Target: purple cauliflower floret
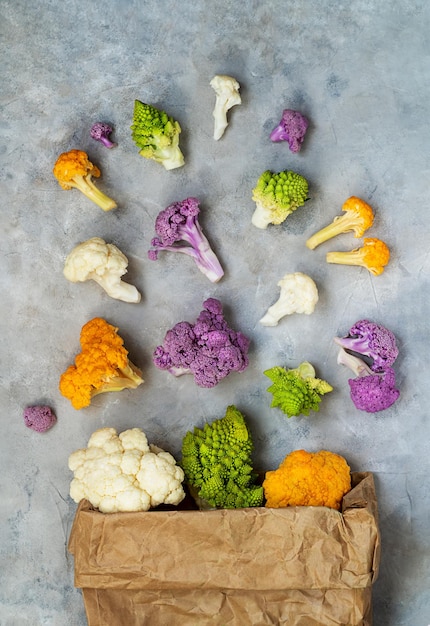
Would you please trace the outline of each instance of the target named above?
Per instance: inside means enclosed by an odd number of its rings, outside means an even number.
[[[371,375],[362,376],[348,381],[350,388],[351,398],[354,404],[357,409],[371,413],[382,411],[390,407],[399,398],[400,392],[396,387],[395,374],[393,368],[389,367],[381,374],[375,373]]]
[[[163,345],[156,348],[153,354],[153,363],[160,369],[166,370],[175,376],[180,376],[184,374],[192,374],[197,385],[206,388],[210,388],[216,385],[232,371],[241,372],[248,366],[248,357],[249,339],[241,333],[231,329],[224,318],[221,302],[211,297],[203,303],[204,310],[200,314],[194,325],[187,322],[180,322],[166,333]]]
[[[90,128],[90,134],[92,138],[96,140],[101,142],[104,146],[108,148],[112,148],[118,145],[110,140],[109,136],[113,131],[112,126],[106,123],[102,122],[97,122]]]
[[[55,424],[57,420],[56,416],[50,407],[45,405],[37,405],[33,406],[30,406],[25,409],[23,414],[25,425],[35,431],[41,433],[43,433],[50,429]]]
[[[375,372],[381,372],[392,366],[398,355],[398,349],[396,343],[396,339],[393,333],[382,325],[366,320],[360,320],[353,325],[350,329],[347,337],[341,338],[334,338],[336,343],[346,349],[368,357],[372,360],[371,369]]]
[[[296,153],[300,151],[309,123],[307,118],[299,112],[291,109],[285,109],[283,112],[282,117],[279,123],[270,134],[270,139],[274,142],[287,141],[291,152]]]
[[[181,252],[193,258],[198,268],[212,282],[218,282],[224,274],[223,270],[219,261],[202,230],[198,218],[200,212],[199,201],[195,198],[190,197],[182,201],[173,203],[159,213],[155,222],[155,229],[157,236],[151,240],[152,249],[148,251],[149,260],[157,260],[159,251]]]
[[[400,392],[396,387],[395,373],[392,367],[387,367],[383,373],[374,373],[366,363],[361,359],[347,352],[342,347],[339,352],[337,360],[338,364],[345,365],[355,374],[356,378],[348,380],[351,398],[354,404],[357,409],[371,413],[379,412],[388,408],[399,398]]]

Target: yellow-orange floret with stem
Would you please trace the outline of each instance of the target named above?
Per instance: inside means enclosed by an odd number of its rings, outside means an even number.
[[[342,456],[326,450],[322,450],[313,453],[302,450],[296,450],[287,455],[280,465],[277,470],[266,472],[263,487],[267,508],[280,508],[290,506],[324,506],[340,510],[343,496],[351,490],[351,480],[350,469],[346,461]]]
[[[85,152],[81,150],[74,149],[63,153],[58,157],[53,169],[53,173],[61,187],[66,190],[76,188],[92,201],[105,211],[111,210],[117,207],[116,202],[99,190],[93,182],[92,177],[100,177],[101,173],[98,167],[92,164]]]
[[[98,394],[110,391],[118,391],[137,388],[143,382],[142,373],[128,358],[128,353],[123,344],[123,340],[118,334],[118,328],[109,324],[106,320],[97,317],[89,321],[82,327],[80,336],[81,352],[76,356],[74,365],[70,365],[60,378],[59,388],[62,395],[70,400],[74,409],[81,409],[90,405],[92,398]]]
[[[390,258],[390,251],[387,245],[379,239],[375,238],[364,238],[362,247],[351,251],[335,251],[327,253],[326,260],[329,263],[359,266],[365,267],[372,275],[379,275],[383,273],[385,267],[388,263]]]
[[[306,245],[309,249],[313,249],[330,239],[340,234],[353,231],[356,238],[360,238],[372,225],[374,221],[374,213],[371,206],[361,199],[355,196],[351,196],[344,203],[342,207],[344,214],[335,217],[333,222],[313,235],[306,241]]]

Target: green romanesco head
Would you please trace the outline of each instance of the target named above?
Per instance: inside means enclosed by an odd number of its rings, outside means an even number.
[[[304,362],[297,368],[288,370],[280,366],[276,366],[263,372],[273,383],[266,391],[272,393],[273,397],[271,406],[280,408],[288,417],[302,415],[309,415],[310,411],[318,411],[321,400],[320,396],[333,390],[330,384],[323,380],[315,378],[315,371],[312,365],[308,362]]]
[[[205,424],[204,429],[196,428],[191,432],[186,433],[182,443],[182,466],[188,483],[198,489],[199,497],[206,501],[212,506],[223,508],[235,508],[261,505],[263,501],[263,489],[254,482],[256,477],[253,471],[251,460],[253,445],[251,437],[246,425],[244,417],[234,406],[229,406],[224,417],[213,422]]]
[[[162,111],[148,104],[135,100],[133,119],[133,123],[131,127],[132,137],[139,149],[139,154],[146,158],[152,159],[162,164],[168,169],[172,169],[180,166],[184,164],[183,156],[179,148],[179,136],[181,129],[179,123]]]
[[[253,192],[253,199],[257,204],[270,218],[270,223],[275,224],[279,224],[283,222],[287,216],[305,203],[308,195],[308,182],[304,177],[292,171],[284,171],[276,173],[267,170],[259,178]]]

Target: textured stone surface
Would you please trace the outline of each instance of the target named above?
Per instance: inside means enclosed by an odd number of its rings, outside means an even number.
[[[374,621],[377,626],[430,624],[429,571],[429,488],[430,429],[426,402],[429,292],[428,218],[430,61],[429,29],[430,5],[424,2],[330,1],[172,2],[75,2],[1,0],[0,25],[2,38],[0,175],[2,195],[0,331],[2,338],[0,403],[2,415],[0,506],[0,623],[7,625],[83,626],[86,622],[80,592],[73,588],[73,562],[65,547],[76,507],[67,494],[71,477],[66,461],[73,450],[85,446],[90,434],[101,426],[142,427],[150,440],[178,455],[183,434],[195,424],[221,416],[228,404],[236,404],[246,415],[256,443],[256,464],[263,469],[274,468],[291,449],[328,449],[346,456],[353,470],[374,471],[379,498],[383,552],[380,577],[374,588]],[[243,374],[232,374],[215,389],[197,389],[191,377],[175,378],[152,367],[151,353],[169,327],[181,320],[195,320],[207,296],[221,299],[229,322],[251,338],[250,366]],[[77,354],[80,326],[98,314],[119,327],[133,361],[142,368],[146,382],[135,391],[100,395],[87,410],[77,411],[57,391],[59,376]],[[402,397],[392,408],[375,416],[358,412],[350,402],[346,371],[337,365],[333,335],[343,335],[356,320],[366,317],[389,327],[397,336],[401,353],[395,366]],[[185,255],[160,254],[158,262],[148,261],[147,254],[158,210],[191,194],[201,200],[203,226],[227,273],[218,285],[211,284]],[[326,251],[358,247],[353,235],[345,235],[310,252],[304,240],[338,214],[346,197],[360,195],[377,211],[372,234],[387,241],[393,256],[385,273],[374,278],[364,269],[325,264]],[[140,305],[111,300],[95,283],[71,284],[61,274],[65,257],[76,244],[95,235],[113,242],[130,258],[128,278],[143,294]],[[279,364],[293,367],[306,358],[336,390],[324,399],[319,414],[287,420],[271,406],[263,369]],[[166,109],[182,126],[181,142],[187,165],[169,172],[138,155],[129,131],[135,97]],[[298,171],[309,179],[311,200],[283,225],[260,231],[251,225],[253,185],[264,169],[287,169]],[[99,187],[118,202],[118,209],[106,215],[77,191],[62,191],[51,173],[58,154],[73,147],[86,150],[103,172]],[[272,329],[257,322],[278,296],[277,282],[286,272],[307,272],[319,286],[320,300],[312,316],[291,316]],[[215,73],[232,74],[241,84],[242,105],[230,110],[230,124],[220,142],[212,140],[214,94],[208,83]],[[300,110],[311,120],[301,153],[293,155],[286,144],[272,144],[268,137],[285,107]],[[25,428],[21,412],[29,404],[48,404],[54,408],[59,423],[42,436]],[[110,151],[88,136],[93,121],[111,121],[118,146]]]

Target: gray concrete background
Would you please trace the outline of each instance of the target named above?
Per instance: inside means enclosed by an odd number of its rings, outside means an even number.
[[[73,589],[73,560],[65,549],[76,506],[67,494],[71,477],[67,464],[69,453],[86,445],[90,433],[103,426],[142,427],[150,440],[178,455],[183,434],[194,425],[223,416],[226,405],[235,403],[246,415],[255,440],[255,464],[263,469],[274,468],[291,449],[329,449],[344,455],[353,469],[374,471],[379,500],[383,550],[380,577],[374,588],[374,623],[378,626],[426,626],[430,623],[429,560],[429,465],[428,376],[429,196],[430,5],[422,0],[404,2],[352,1],[187,2],[119,1],[68,2],[1,0],[0,176],[2,193],[0,333],[2,338],[0,403],[2,420],[0,491],[0,624],[7,625],[81,626],[86,623],[80,591]],[[207,296],[221,299],[229,322],[252,339],[249,368],[209,390],[197,388],[191,377],[174,378],[152,366],[151,355],[169,327],[181,320],[195,320]],[[100,395],[87,410],[77,411],[58,392],[58,379],[77,353],[80,326],[98,314],[119,327],[133,361],[143,369],[145,382],[137,391]],[[337,365],[333,336],[345,334],[354,321],[366,317],[389,327],[396,334],[401,352],[395,367],[402,398],[390,409],[375,416],[356,411],[349,398],[346,370]],[[227,273],[217,286],[210,283],[186,256],[163,254],[156,264],[146,258],[156,215],[166,205],[191,195],[201,199],[201,222]],[[385,273],[374,278],[364,269],[325,264],[327,250],[355,248],[358,242],[349,234],[310,252],[304,240],[340,212],[345,198],[356,194],[371,203],[377,215],[371,234],[387,241],[393,254]],[[117,244],[129,258],[128,280],[142,290],[143,300],[137,305],[111,300],[95,283],[71,284],[62,275],[65,256],[78,242],[97,235]],[[271,406],[264,369],[277,364],[293,367],[306,358],[336,389],[323,400],[319,414],[287,420]],[[169,172],[138,155],[129,130],[135,97],[165,109],[180,122],[186,166]],[[261,231],[251,225],[253,185],[263,170],[294,169],[309,179],[311,200],[281,226]],[[51,173],[58,154],[72,148],[84,149],[103,172],[99,187],[117,200],[118,210],[105,214],[77,191],[63,192]],[[257,322],[278,295],[277,280],[292,270],[307,272],[319,286],[320,300],[314,315],[285,318],[276,328],[264,328]],[[230,73],[240,82],[243,104],[231,111],[229,127],[220,142],[212,140],[214,94],[208,83],[215,73]],[[272,144],[268,137],[284,108],[298,108],[312,121],[301,154],[292,155],[285,144]],[[40,435],[23,426],[23,408],[45,402],[55,409],[59,422],[47,434]],[[112,122],[118,147],[110,151],[89,138],[89,127],[98,119]]]

